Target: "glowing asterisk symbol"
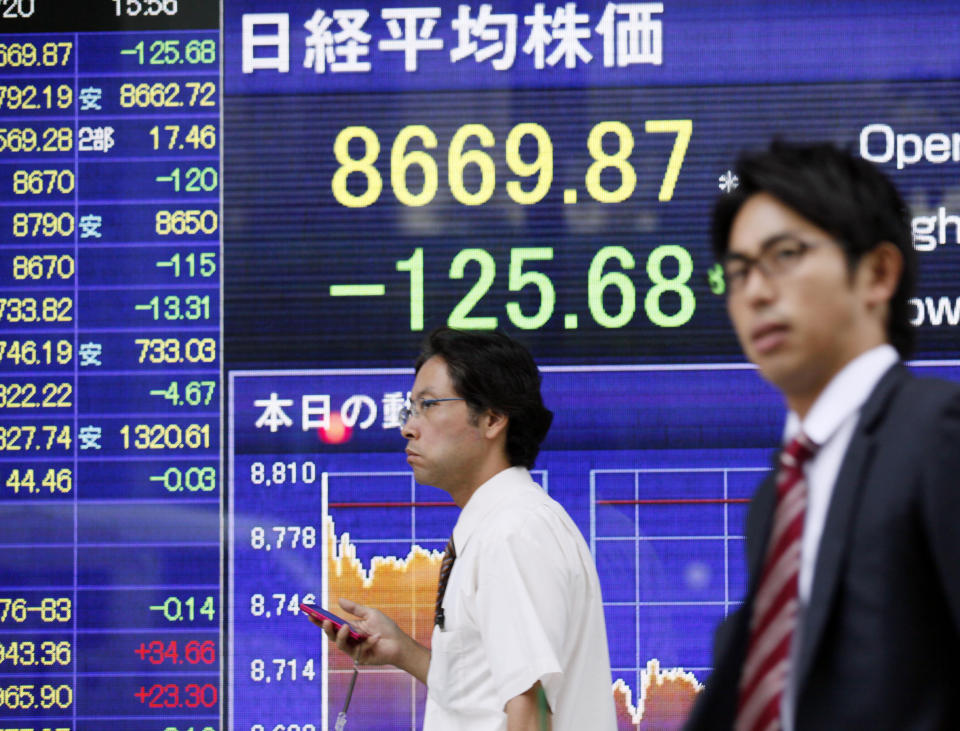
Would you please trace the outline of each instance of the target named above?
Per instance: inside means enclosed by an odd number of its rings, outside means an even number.
[[[720,263],[716,262],[708,271],[708,280],[709,286],[712,292],[717,295],[723,295],[726,290],[723,269]]]
[[[718,178],[719,182],[719,187],[724,193],[729,193],[736,189],[739,185],[739,178],[729,169],[726,173]]]

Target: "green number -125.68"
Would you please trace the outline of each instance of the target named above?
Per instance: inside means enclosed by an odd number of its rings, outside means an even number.
[[[643,302],[645,314],[651,323],[659,327],[679,327],[691,320],[696,308],[695,294],[688,285],[693,269],[691,254],[680,245],[666,244],[653,249],[646,261],[646,274],[652,286],[646,291]],[[587,274],[587,305],[594,322],[601,327],[613,329],[625,327],[633,320],[637,304],[636,284],[625,272],[636,267],[634,255],[623,246],[611,245],[598,250],[591,261]],[[547,274],[529,267],[532,262],[552,261],[554,253],[552,247],[524,247],[510,249],[508,292],[517,292],[530,285],[539,292],[539,305],[534,312],[524,312],[517,301],[506,301],[505,308],[509,321],[519,329],[532,330],[544,327],[554,314],[556,295],[553,283]],[[474,262],[480,267],[476,281],[449,314],[448,325],[462,329],[495,329],[498,325],[498,317],[471,315],[472,311],[493,286],[496,276],[496,262],[492,254],[483,249],[470,248],[459,251],[452,260],[449,269],[449,279],[465,279],[468,264]],[[424,326],[424,256],[422,248],[417,248],[409,258],[395,262],[395,270],[408,272],[410,285],[410,331],[422,331]],[[670,304],[679,299],[677,311],[665,312],[662,295],[674,292]],[[575,312],[564,315],[564,329],[577,329],[578,321]],[[664,275],[664,262],[667,258],[676,261],[676,274],[671,277]],[[611,288],[619,294],[618,307],[607,309],[611,304],[609,297],[604,303],[604,296]]]

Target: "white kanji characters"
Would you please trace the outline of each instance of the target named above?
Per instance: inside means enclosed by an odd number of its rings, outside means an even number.
[[[85,214],[79,218],[79,225],[81,230],[80,239],[93,238],[102,238],[101,229],[103,222],[102,216],[95,214]]]
[[[589,15],[577,13],[576,2],[567,2],[564,7],[557,8],[554,15],[553,24],[553,38],[558,41],[556,48],[546,59],[547,64],[553,66],[563,57],[566,68],[574,68],[578,58],[584,63],[589,63],[592,59],[592,55],[583,46],[580,41],[590,37],[590,27],[580,27],[589,23]]]
[[[303,64],[305,68],[311,68],[318,73],[323,73],[328,70],[332,72],[367,72],[371,70],[371,64],[366,61],[360,61],[359,57],[369,55],[370,34],[360,30],[370,16],[367,10],[335,10],[331,16],[318,9],[304,26],[310,33],[306,42],[307,48]],[[335,21],[341,29],[335,32],[331,27]]]
[[[115,144],[113,137],[115,129],[110,126],[92,128],[84,126],[79,128],[78,133],[78,150],[84,152],[95,151],[107,153]]]
[[[78,430],[78,437],[80,441],[79,450],[85,450],[92,449],[97,450],[101,450],[100,440],[102,437],[102,427],[90,425],[85,425]]]
[[[333,22],[333,18],[327,15],[324,10],[318,8],[304,26],[310,33],[306,40],[306,51],[303,63],[304,68],[311,68],[318,73],[325,72],[327,64],[334,61],[333,44],[334,46],[333,34],[329,29]]]
[[[663,12],[663,3],[608,3],[601,19],[595,29],[604,39],[604,67],[623,67],[634,64],[662,65],[662,22],[652,16]]]
[[[301,422],[303,432],[312,429],[329,429],[331,425],[331,397],[327,394],[304,394],[301,399]],[[362,429],[367,429],[376,420],[378,411],[376,403],[371,397],[364,395],[352,395],[346,399],[340,409],[339,416],[344,426],[351,428],[356,425],[365,409],[368,414],[358,426]]]
[[[78,350],[80,357],[80,367],[97,366],[102,366],[100,359],[102,352],[102,344],[94,342],[86,342],[79,345]]]
[[[441,9],[437,7],[417,7],[415,8],[386,8],[381,10],[381,17],[386,20],[391,39],[384,39],[379,42],[378,49],[385,51],[404,51],[405,69],[409,73],[417,70],[418,52],[422,50],[443,50],[443,40],[431,38],[437,20],[441,15]],[[417,27],[419,21],[423,21],[418,32]],[[399,20],[403,20],[403,27],[401,28]]]
[[[536,3],[534,7],[534,15],[524,16],[524,23],[532,28],[522,49],[525,54],[534,54],[534,64],[536,69],[543,69],[545,62],[545,49],[552,41],[553,37],[549,28],[552,24],[552,16],[544,15],[544,3]]]
[[[372,69],[370,62],[358,60],[362,56],[366,56],[370,54],[369,44],[372,36],[361,29],[369,17],[368,11],[361,9],[334,10],[333,17],[340,27],[339,31],[334,34],[334,55],[342,60],[335,60],[331,65],[331,72],[368,72]]]
[[[537,69],[544,69],[544,63],[554,67],[562,57],[566,68],[574,68],[578,59],[584,63],[589,63],[593,57],[580,42],[590,37],[589,15],[577,13],[576,2],[568,2],[562,7],[557,8],[553,16],[544,14],[544,3],[536,3],[533,15],[525,16],[524,23],[532,28],[522,51],[534,55],[534,64]],[[546,47],[553,41],[558,41],[550,56],[545,56]]]
[[[284,73],[289,72],[289,15],[285,13],[245,13],[242,17],[242,73],[248,74],[258,70],[274,70]],[[261,48],[274,48],[273,55],[256,52]],[[269,32],[259,32],[265,26]]]
[[[406,402],[406,395],[402,392],[388,392],[383,394],[381,403],[383,416],[382,425],[382,429],[388,429],[401,428],[402,424],[399,417],[400,412]]]
[[[506,70],[512,67],[516,54],[517,32],[517,15],[508,13],[492,14],[492,4],[481,4],[475,19],[470,18],[471,6],[462,4],[458,8],[458,17],[451,22],[451,27],[458,32],[458,45],[450,52],[451,62],[458,62],[472,55],[479,64],[492,58],[491,65],[498,71]],[[482,49],[474,38],[488,43]],[[499,58],[493,58],[499,54]]]
[[[370,397],[366,395],[352,395],[345,400],[340,410],[341,418],[344,425],[351,428],[357,424],[364,407],[370,412],[365,419],[359,423],[360,429],[368,429],[376,419],[377,415],[377,406],[374,400]]]
[[[102,110],[100,102],[102,98],[102,89],[99,87],[84,87],[79,92],[78,96],[81,103],[80,111],[89,111]]]
[[[327,394],[304,394],[301,399],[301,426],[303,431],[321,428],[325,429],[330,427],[330,396]]]
[[[269,399],[258,399],[254,401],[254,406],[265,409],[255,423],[255,427],[259,429],[266,425],[269,427],[271,432],[276,432],[280,426],[289,427],[292,425],[292,421],[288,415],[284,412],[283,408],[293,406],[293,399],[279,399],[277,392],[271,392]]]

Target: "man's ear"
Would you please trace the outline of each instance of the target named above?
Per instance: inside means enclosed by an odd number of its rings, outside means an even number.
[[[509,418],[505,413],[489,410],[484,413],[481,419],[481,426],[486,437],[493,439],[497,438],[502,433],[505,437]]]
[[[901,252],[893,243],[884,241],[862,257],[860,264],[860,274],[865,278],[864,283],[866,287],[866,301],[869,307],[887,306],[892,298],[901,280],[904,267],[904,260]]]

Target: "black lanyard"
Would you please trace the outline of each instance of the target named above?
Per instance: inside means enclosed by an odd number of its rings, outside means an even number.
[[[343,708],[338,715],[335,725],[334,731],[343,731],[346,725],[347,718],[347,714],[358,675],[358,668],[355,663],[352,677],[349,684]]]

